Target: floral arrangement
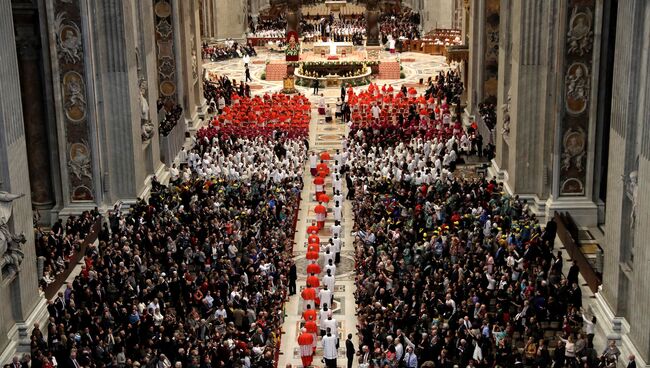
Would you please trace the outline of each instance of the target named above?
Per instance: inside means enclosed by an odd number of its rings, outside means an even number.
[[[288,64],[295,67],[302,66],[315,66],[336,65],[352,65],[357,66],[361,65],[372,66],[380,64],[378,60],[354,61],[328,60],[330,61],[309,61],[293,62]]]

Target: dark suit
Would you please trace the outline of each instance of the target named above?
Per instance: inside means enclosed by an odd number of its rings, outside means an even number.
[[[346,346],[347,366],[349,368],[351,368],[355,354],[355,350],[354,345],[350,339],[346,339]]]
[[[261,334],[256,333],[253,337],[252,340],[253,346],[263,346],[266,344],[264,336],[259,335]]]
[[[81,364],[79,361],[79,359],[76,359],[76,364],[77,362],[76,366],[75,363],[72,358],[68,358],[65,360],[65,364],[62,366],[65,368],[81,368]]]
[[[289,275],[289,294],[293,296],[296,292],[296,286],[297,272],[296,265],[292,264],[290,268]]]
[[[637,367],[636,362],[637,361],[630,361],[627,366],[627,368],[635,368]]]

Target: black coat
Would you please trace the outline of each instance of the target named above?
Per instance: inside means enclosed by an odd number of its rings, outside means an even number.
[[[355,350],[354,345],[350,339],[347,339],[346,342],[346,356],[351,359],[352,358],[354,357],[356,351]]]

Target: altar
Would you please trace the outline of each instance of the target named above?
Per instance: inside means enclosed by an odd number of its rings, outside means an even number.
[[[317,42],[313,44],[313,51],[315,55],[323,55],[321,54],[330,55],[341,55],[345,51],[346,55],[351,55],[355,48],[352,42],[333,42]]]
[[[342,9],[341,8],[346,6],[347,2],[346,0],[325,0],[325,4],[330,11],[333,12],[338,12]]]

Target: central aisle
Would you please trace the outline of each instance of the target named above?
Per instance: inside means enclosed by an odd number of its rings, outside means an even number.
[[[309,164],[307,160],[303,174],[304,184],[294,242],[294,258],[297,270],[297,293],[289,298],[285,306],[285,320],[283,325],[278,368],[285,368],[289,363],[294,368],[302,366],[297,338],[301,327],[302,301],[299,295],[306,285],[307,249],[307,228],[315,219],[314,207],[319,203],[315,200],[313,178],[309,170]],[[336,271],[333,310],[333,317],[338,322],[340,335],[338,367],[348,367],[345,351],[345,340],[348,333],[352,333],[355,349],[358,344],[355,311],[355,301],[354,297],[355,287],[354,252],[353,238],[351,234],[353,224],[352,205],[350,201],[344,200],[343,205],[341,241],[341,259]],[[332,157],[337,149],[342,151],[342,141],[346,135],[346,125],[339,122],[325,123],[324,117],[317,115],[318,97],[308,95],[312,103],[312,116],[309,133],[310,150],[319,154],[324,151],[328,151]],[[330,227],[334,222],[332,210],[333,202],[329,202],[327,219],[324,227],[319,233],[322,249],[331,236]],[[334,106],[339,93],[338,89],[321,90],[330,106]],[[319,338],[316,353],[311,367],[324,367],[322,360],[322,346]],[[328,175],[325,182],[325,189],[328,196],[332,197],[332,178]],[[348,193],[343,177],[343,197]],[[321,256],[319,264],[324,269]],[[331,170],[333,165],[333,159],[329,164]],[[355,358],[354,367],[359,366]]]

